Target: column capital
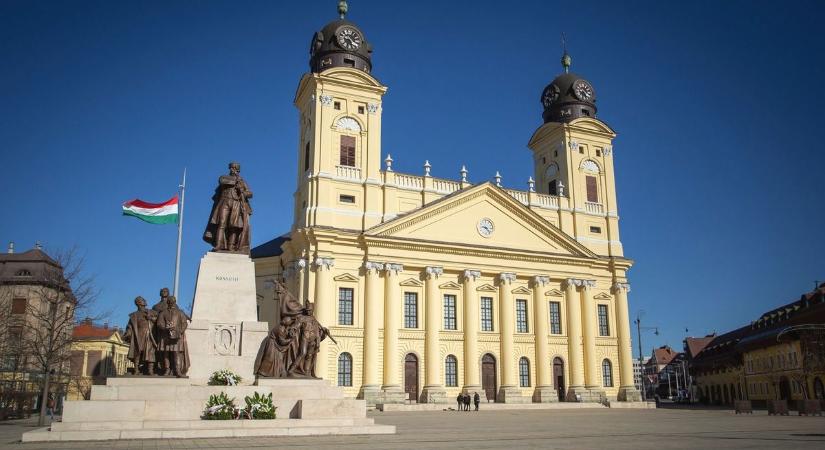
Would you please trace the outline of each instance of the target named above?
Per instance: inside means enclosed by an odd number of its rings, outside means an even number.
[[[612,287],[612,290],[615,292],[621,291],[630,292],[630,287],[629,283],[615,282]]]
[[[383,265],[386,272],[388,274],[393,273],[391,274],[396,275],[400,272],[404,270],[403,265],[398,263],[387,263]]]
[[[512,272],[503,272],[499,274],[499,281],[503,283],[509,284],[515,281],[516,279],[516,274]]]
[[[468,269],[463,271],[463,276],[464,280],[468,280],[475,281],[481,276],[481,271],[472,269]]]
[[[550,281],[549,276],[541,275],[538,275],[534,276],[532,281],[533,281],[534,286],[539,287],[545,286],[545,285],[549,284]]]
[[[365,261],[364,263],[364,267],[367,273],[371,273],[375,270],[375,273],[379,273],[382,269],[383,271],[385,266],[384,263],[383,263],[372,261]]]
[[[436,279],[442,275],[443,273],[443,267],[437,266],[429,266],[425,268],[425,272],[427,279]]]
[[[313,262],[317,270],[327,269],[328,270],[333,267],[334,267],[335,259],[330,257],[316,257]]]
[[[293,266],[297,269],[301,269],[305,267],[306,267],[307,263],[306,259],[302,258],[300,258],[292,262]]]
[[[578,279],[574,278],[570,278],[564,281],[569,286],[574,286],[577,288],[593,288],[596,284],[595,280]]]

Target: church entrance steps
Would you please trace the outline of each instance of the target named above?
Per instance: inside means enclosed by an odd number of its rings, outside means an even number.
[[[83,422],[69,423],[55,422],[51,427],[34,430],[23,434],[22,442],[55,441],[138,439],[165,439],[188,438],[224,437],[277,436],[343,435],[354,434],[395,434],[395,425],[378,425],[370,418],[330,418],[323,419],[233,420],[217,421],[195,420]]]
[[[481,403],[479,409],[483,411],[500,410],[533,410],[538,409],[542,410],[549,409],[602,409],[607,407],[600,403],[593,403],[557,402],[555,403]],[[376,405],[376,409],[380,411],[393,412],[398,411],[402,412],[411,411],[440,411],[444,410],[455,409],[455,405],[426,403],[418,404],[380,404]],[[471,409],[474,409],[474,405],[471,405]]]
[[[631,402],[617,401],[619,402],[609,402],[608,406],[613,409],[656,409],[656,405],[655,402],[647,402],[643,401]]]

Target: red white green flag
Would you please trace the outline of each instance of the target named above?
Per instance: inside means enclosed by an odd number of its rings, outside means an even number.
[[[136,199],[125,202],[122,206],[123,215],[132,216],[147,222],[155,224],[160,224],[177,223],[179,214],[178,203],[178,195],[162,203],[151,203]]]

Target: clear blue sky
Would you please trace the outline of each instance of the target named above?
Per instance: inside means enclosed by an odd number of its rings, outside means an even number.
[[[637,261],[631,272],[631,315],[643,308],[645,324],[660,326],[661,336],[645,333],[645,350],[667,343],[680,348],[687,327],[692,335],[742,326],[766,310],[795,299],[825,277],[825,245],[822,171],[825,155],[821,142],[825,88],[825,39],[821,30],[825,9],[822,1],[763,2],[747,1],[646,2],[492,1],[457,2],[352,0],[348,17],[360,26],[374,47],[374,74],[390,88],[384,102],[383,149],[393,155],[397,171],[419,174],[425,158],[431,160],[434,176],[457,178],[460,165],[467,164],[472,182],[485,181],[499,169],[507,187],[523,189],[532,170],[527,141],[541,122],[540,92],[560,71],[560,32],[567,33],[574,71],[592,81],[599,97],[599,117],[619,132],[614,148],[622,237],[627,256]],[[313,33],[335,17],[336,1],[266,2],[218,1],[3,1],[0,5],[0,166],[4,172],[0,241],[14,240],[21,251],[39,241],[52,248],[78,245],[87,252],[89,272],[95,274],[102,289],[101,308],[111,310],[111,320],[123,324],[137,294],[155,300],[158,288],[172,283],[175,226],[153,226],[120,215],[120,203],[133,197],[160,202],[174,195],[183,167],[189,172],[180,303],[191,301],[198,262],[209,246],[200,240],[216,178],[236,158],[254,192],[253,245],[289,230],[297,153],[298,116],[291,102],[299,79],[308,69],[308,46]]]

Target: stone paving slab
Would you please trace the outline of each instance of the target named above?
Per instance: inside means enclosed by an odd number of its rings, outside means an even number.
[[[611,450],[638,449],[668,450],[673,449],[787,449],[800,450],[825,448],[825,418],[789,416],[779,417],[769,416],[763,411],[756,411],[754,415],[736,416],[732,411],[691,409],[621,410],[603,409],[548,410],[506,410],[486,411],[374,412],[369,414],[377,424],[396,425],[397,435],[343,436],[169,439],[162,440],[39,443],[19,444],[20,434],[33,428],[32,422],[0,422],[0,449],[30,450],[63,449],[139,449],[143,450],[212,448],[217,449],[259,449],[270,448],[355,450],[402,449],[607,449]]]

